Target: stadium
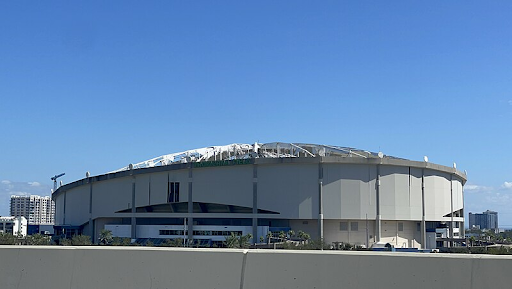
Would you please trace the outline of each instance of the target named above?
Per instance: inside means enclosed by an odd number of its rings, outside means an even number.
[[[426,157],[424,161],[413,161],[352,148],[326,145],[275,142],[262,144],[235,144],[197,149],[166,155],[128,166],[103,175],[91,176],[87,173],[86,178],[59,187],[51,196],[56,203],[55,230],[67,235],[86,234],[97,240],[101,229],[111,230],[114,236],[136,239],[178,239],[192,240],[205,246],[220,245],[231,232],[239,235],[252,234],[254,243],[266,238],[268,233],[293,230],[306,232],[314,239],[321,239],[330,244],[340,242],[368,246],[378,243],[388,243],[396,247],[413,248],[433,248],[452,244],[464,236],[463,191],[467,176],[455,168],[430,163]]]

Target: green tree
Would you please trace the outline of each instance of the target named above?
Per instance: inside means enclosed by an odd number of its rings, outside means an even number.
[[[490,230],[486,230],[484,234],[486,241],[495,242],[496,240],[496,236],[494,232],[495,231]]]
[[[131,243],[131,239],[129,238],[117,237],[113,237],[113,240],[111,244],[114,246],[129,246]]]
[[[176,239],[166,239],[163,243],[162,241],[161,246],[166,247],[183,247],[183,240],[182,238],[178,238]]]
[[[288,234],[289,239],[290,239],[295,236],[295,232],[293,230],[289,230],[287,234]]]
[[[92,245],[91,239],[90,236],[84,235],[74,235],[71,240],[71,245],[76,246],[87,246]]]
[[[14,245],[18,243],[18,238],[15,236],[9,233],[2,233],[4,232],[0,233],[0,245]]]
[[[224,243],[226,247],[231,248],[239,248],[239,245],[238,236],[233,232],[232,231],[230,235],[225,237],[225,239]]]
[[[104,229],[100,231],[99,238],[99,244],[102,245],[108,245],[112,244],[113,240],[113,235],[111,231],[106,229]]]
[[[38,233],[36,234],[30,235],[26,237],[26,244],[29,245],[50,245],[51,238],[48,236]]]
[[[268,244],[270,244],[273,236],[272,232],[268,231],[270,232],[267,232],[266,236]]]
[[[250,233],[243,236],[239,236],[239,247],[242,248],[249,248],[251,244],[250,241],[253,237]]]
[[[247,234],[242,236],[238,236],[234,233],[232,232],[230,236],[226,236],[226,238],[224,242],[225,246],[229,248],[249,248],[251,243],[250,244],[250,240],[253,238],[252,234]]]
[[[302,243],[307,243],[310,238],[310,235],[301,230],[299,230],[297,235],[299,239],[300,239]]]
[[[476,240],[474,236],[472,236],[469,238],[470,244],[470,246],[473,247],[475,243]]]
[[[71,240],[71,239],[64,238],[60,238],[59,240],[58,238],[58,244],[62,246],[70,246],[72,245]]]
[[[281,242],[284,242],[286,238],[286,233],[284,231],[280,231],[278,235],[279,238]]]

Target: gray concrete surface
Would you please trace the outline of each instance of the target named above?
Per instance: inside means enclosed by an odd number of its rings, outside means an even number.
[[[244,256],[243,251],[229,250],[209,250],[175,249],[136,247],[39,247],[17,246],[0,246],[0,288],[53,288],[57,289],[66,288],[107,288],[111,289],[120,288],[232,288],[239,288],[242,265]]]
[[[250,250],[164,248],[140,247],[62,247],[0,246],[0,288],[204,288],[237,288],[241,289],[264,288],[404,288],[483,288],[488,287],[509,288],[512,283],[512,276],[509,272],[512,265],[512,256],[403,253],[374,252]]]

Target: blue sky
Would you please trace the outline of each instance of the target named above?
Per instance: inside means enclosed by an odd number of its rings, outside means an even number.
[[[350,146],[415,160],[427,155],[432,162],[449,166],[455,161],[459,169],[468,171],[469,180],[466,189],[466,211],[498,210],[501,225],[512,226],[512,3],[505,1],[480,2],[472,1],[328,1],[320,3],[311,1],[189,1],[90,1],[81,3],[26,1],[22,2],[2,1],[0,7],[0,215],[6,215],[10,192],[31,192],[38,184],[47,191],[51,186],[51,176],[65,171],[64,183],[83,178],[87,170],[96,175],[160,155],[200,147],[233,143],[274,142],[304,142]]]

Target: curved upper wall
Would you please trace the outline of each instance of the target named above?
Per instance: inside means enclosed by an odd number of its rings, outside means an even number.
[[[314,157],[293,157],[238,159],[228,160],[206,161],[191,163],[180,163],[162,166],[158,166],[114,172],[82,179],[59,187],[53,194],[53,197],[57,196],[62,192],[91,182],[95,182],[125,177],[130,176],[161,172],[213,166],[226,166],[238,164],[267,164],[290,163],[313,163],[317,164],[322,163],[357,164],[364,164],[398,166],[432,170],[455,176],[461,180],[462,185],[466,184],[467,179],[466,175],[462,172],[454,168],[440,165],[428,162],[421,162],[395,158],[373,158],[375,157],[368,158],[344,156],[316,156]]]

